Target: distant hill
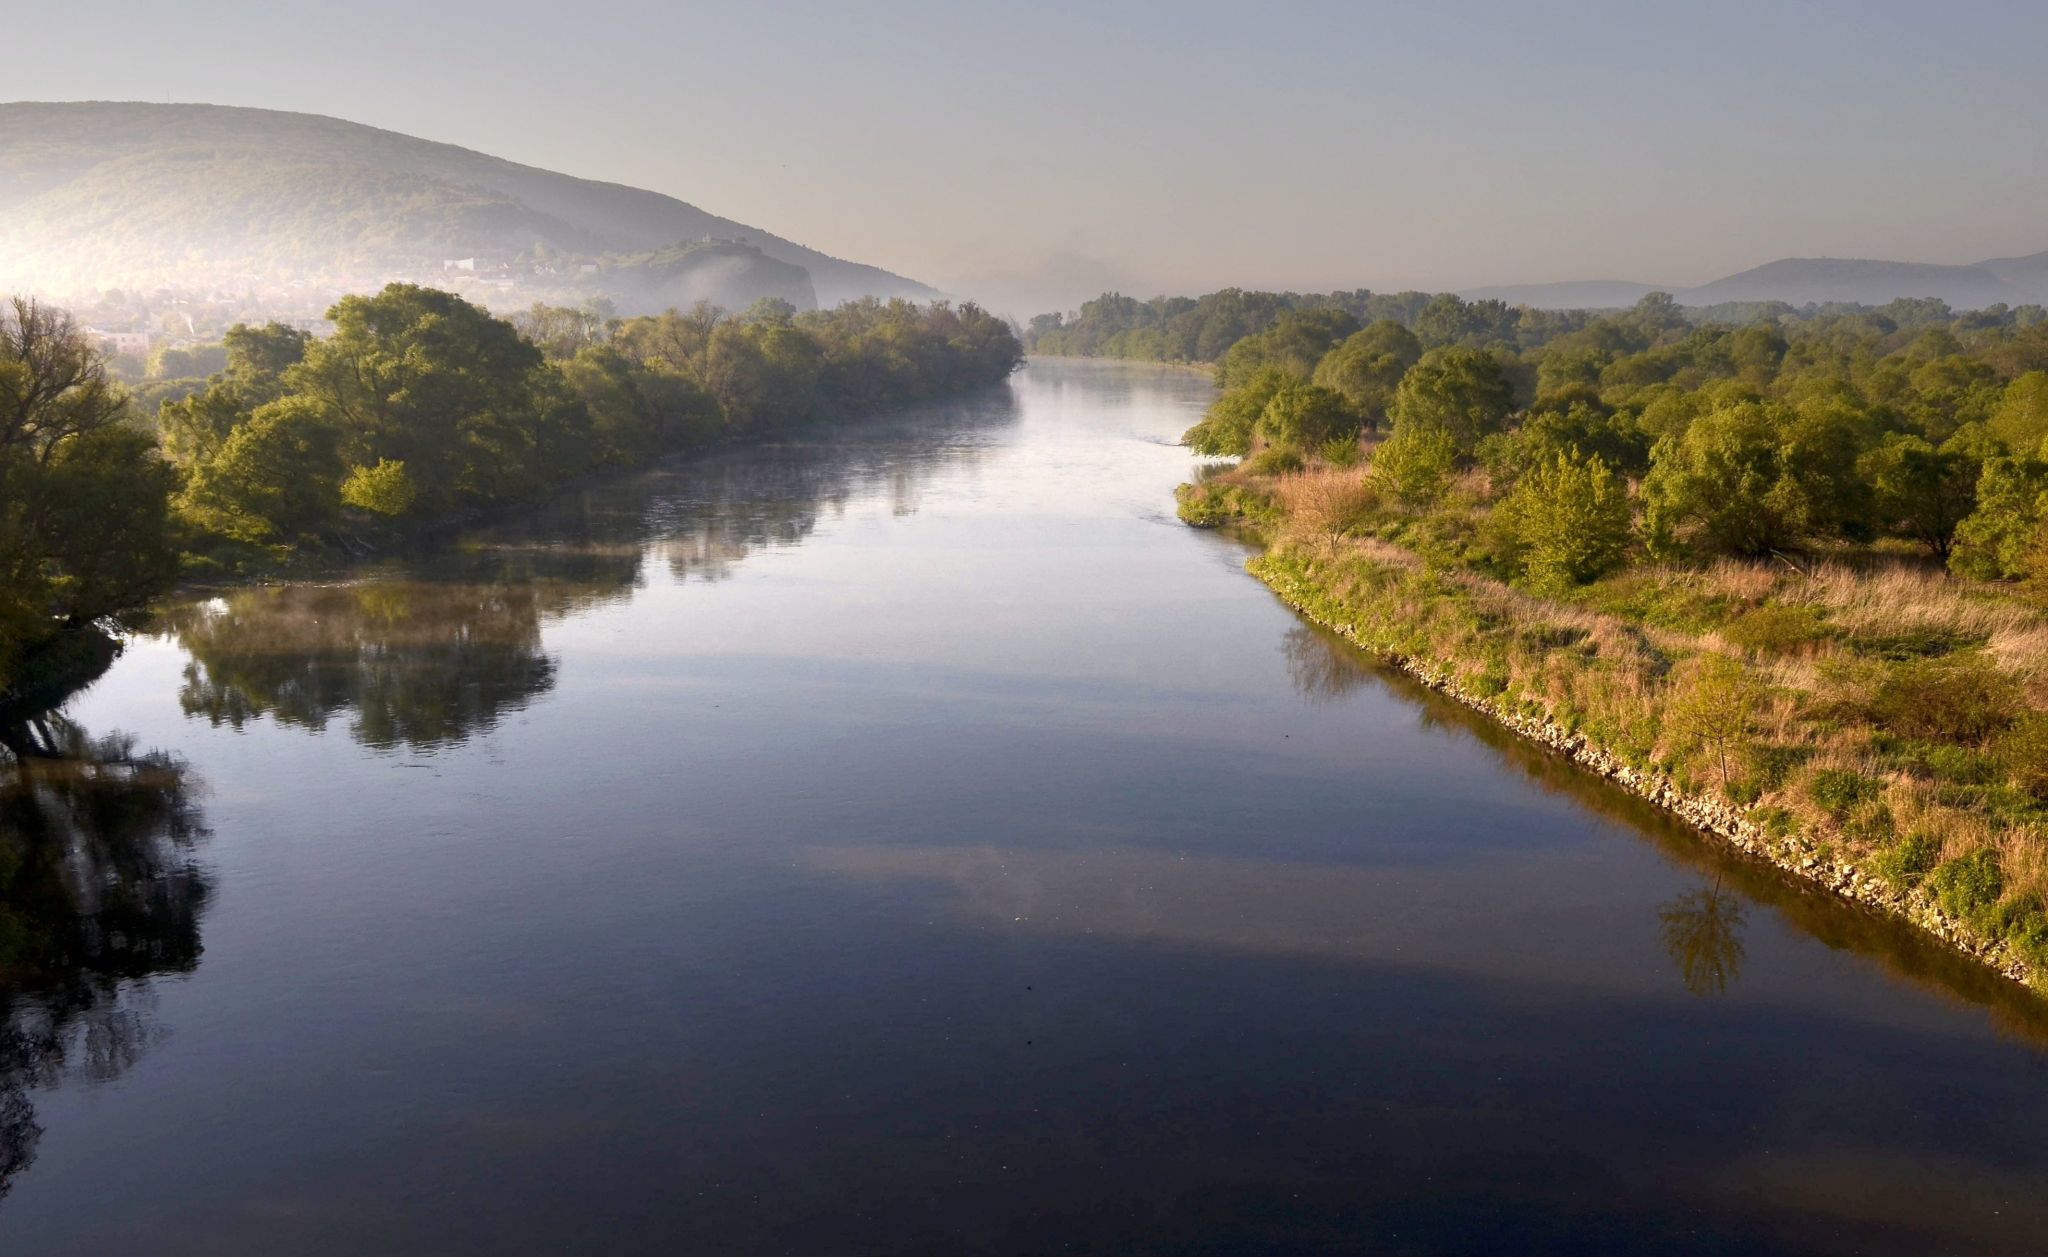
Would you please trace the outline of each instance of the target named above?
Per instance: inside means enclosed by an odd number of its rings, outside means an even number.
[[[447,145],[317,115],[219,106],[88,102],[0,104],[0,289],[74,292],[97,288],[273,282],[354,283],[366,277],[433,272],[449,259],[477,259],[485,268],[523,258],[590,259],[649,254],[709,239],[749,246],[767,260],[805,271],[817,301],[829,305],[865,294],[930,299],[934,289],[881,269],[839,259],[658,193],[558,174]],[[793,282],[787,271],[774,270],[760,295],[783,295]],[[564,268],[571,275],[587,274],[588,262]],[[726,255],[721,269],[735,276],[734,256]]]
[[[1959,309],[1975,309],[2001,302],[2015,304],[2032,299],[1987,270],[1974,266],[1953,266],[1858,259],[1804,258],[1779,260],[1676,294],[1685,305],[1777,300],[1797,305],[1845,301],[1878,306],[1899,298],[1938,298]]]
[[[1548,309],[1625,307],[1652,291],[1667,291],[1684,306],[1707,306],[1733,302],[1780,301],[1795,305],[1837,302],[1882,305],[1900,298],[1939,298],[1957,309],[1978,309],[1997,304],[2048,303],[2048,252],[2023,257],[1995,259],[1969,266],[1944,265],[1864,259],[1784,258],[1692,288],[1621,281],[1587,281],[1488,287],[1464,292],[1467,299],[1494,299]]]

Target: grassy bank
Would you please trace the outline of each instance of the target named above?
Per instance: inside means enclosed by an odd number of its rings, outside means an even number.
[[[1300,612],[1446,693],[1746,851],[1840,895],[1885,908],[2038,989],[2048,977],[2048,613],[1999,587],[1866,552],[1792,563],[1726,559],[1702,566],[1641,566],[1556,593],[1537,593],[1462,564],[1431,528],[1442,522],[1387,507],[1360,468],[1312,467],[1269,474],[1238,468],[1182,489],[1181,516],[1193,524],[1249,524],[1269,543],[1249,568]]]

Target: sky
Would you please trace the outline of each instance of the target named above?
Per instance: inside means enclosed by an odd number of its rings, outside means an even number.
[[[326,113],[577,175],[651,188],[812,246],[964,292],[1064,294],[1195,292],[1226,286],[1435,290],[1572,279],[1623,279],[1687,286],[1781,256],[1861,256],[1958,263],[2048,249],[2048,3],[1838,1],[1271,3],[730,3],[354,0],[349,5],[95,0],[89,24],[63,5],[22,6],[5,19],[11,49],[0,99],[191,101]]]

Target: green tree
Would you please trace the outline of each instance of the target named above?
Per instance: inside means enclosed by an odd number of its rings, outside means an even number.
[[[1386,422],[1390,406],[1402,377],[1423,356],[1421,342],[1405,326],[1384,318],[1352,335],[1333,349],[1315,366],[1314,383],[1341,394],[1366,427],[1376,429]]]
[[[1332,440],[1357,434],[1357,420],[1340,395],[1331,390],[1314,385],[1290,381],[1275,391],[1262,410],[1256,426],[1257,435],[1271,444],[1305,452],[1313,452]]]
[[[1397,426],[1394,434],[1373,451],[1369,471],[1372,480],[1400,500],[1412,506],[1432,505],[1443,497],[1456,470],[1458,455],[1457,443],[1448,431],[1434,427],[1404,428]]]
[[[381,460],[373,466],[353,468],[340,485],[339,496],[343,505],[374,515],[390,518],[401,517],[408,513],[416,501],[417,493],[401,461]]]
[[[1402,428],[1439,430],[1450,436],[1460,457],[1469,457],[1480,438],[1500,430],[1513,407],[1513,392],[1497,358],[1487,351],[1464,349],[1436,349],[1425,356],[1401,378],[1390,409],[1397,435]]]
[[[146,434],[125,424],[128,402],[106,375],[105,359],[65,314],[19,299],[0,315],[0,694],[11,688],[23,654],[58,636],[140,605],[168,586],[175,573],[175,550],[170,539],[168,500],[174,477]]]
[[[2030,454],[2048,440],[2048,372],[2036,370],[2022,374],[2007,385],[1987,424],[1992,433],[2014,454]]]
[[[247,423],[236,427],[217,455],[194,471],[179,498],[179,509],[196,525],[217,535],[253,545],[291,545],[331,532],[338,520],[344,464],[338,452],[340,436],[325,409],[309,398],[289,397],[259,407]]]
[[[1557,592],[1594,580],[1620,566],[1630,540],[1631,512],[1626,483],[1597,456],[1581,457],[1576,450],[1559,452],[1522,479],[1499,507],[1521,554],[1524,572],[1535,587],[1548,592]]]
[[[1875,508],[1886,529],[1922,543],[1944,562],[1950,557],[1958,526],[1976,510],[1976,486],[1983,465],[1960,435],[1937,447],[1917,435],[1893,434],[1863,458],[1860,467],[1871,488]]]
[[[1666,729],[1684,751],[1703,750],[1714,758],[1724,790],[1732,784],[1733,763],[1747,753],[1753,738],[1757,711],[1764,697],[1762,689],[1737,661],[1719,654],[1711,653],[1697,657],[1680,673],[1667,714]]]
[[[1209,456],[1241,457],[1249,453],[1260,418],[1275,395],[1295,383],[1294,377],[1281,368],[1268,368],[1246,384],[1226,390],[1213,401],[1203,420],[1192,427],[1183,436],[1183,442],[1197,453]]]
[[[586,420],[577,406],[568,404],[541,353],[506,322],[451,294],[407,284],[392,284],[374,297],[347,296],[329,312],[336,332],[306,348],[304,359],[284,372],[287,388],[310,404],[338,435],[341,458],[350,466],[372,466],[385,459],[404,463],[426,515],[530,496],[552,481],[580,473],[591,461]]]
[[[1957,526],[1948,565],[1959,575],[1988,580],[2016,580],[2026,577],[2034,534],[2048,511],[2048,463],[2043,460],[1996,457],[1986,460],[1977,485],[1975,510]]]
[[[1745,555],[1759,555],[1794,545],[1808,532],[1812,495],[1788,456],[1782,437],[1790,418],[1781,410],[1750,401],[1721,406],[1696,419],[1680,436],[1663,438],[1652,451],[1650,471],[1643,484],[1646,530],[1653,549],[1669,554],[1689,533],[1710,549]]]

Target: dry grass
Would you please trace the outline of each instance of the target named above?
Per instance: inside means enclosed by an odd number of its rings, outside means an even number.
[[[1379,506],[1379,495],[1360,468],[1315,467],[1296,474],[1277,478],[1271,482],[1271,491],[1289,518],[1317,531],[1343,533],[1354,527]]]

